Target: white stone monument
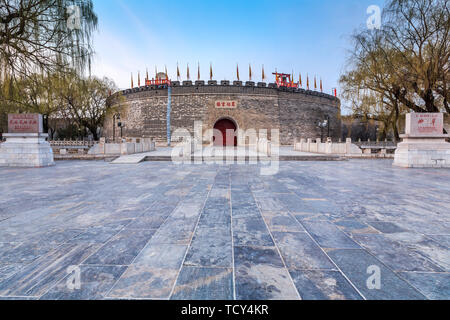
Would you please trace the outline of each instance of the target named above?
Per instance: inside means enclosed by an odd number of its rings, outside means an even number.
[[[45,167],[54,165],[53,151],[50,145],[46,140],[48,134],[43,134],[43,128],[42,115],[38,114],[8,114],[8,133],[2,136],[6,138],[5,142],[0,144],[0,167]]]
[[[394,166],[409,168],[450,168],[450,144],[445,140],[450,136],[443,133],[443,128],[444,119],[442,113],[411,113],[406,115],[406,125],[405,134],[400,136],[404,140],[398,146],[395,155]]]

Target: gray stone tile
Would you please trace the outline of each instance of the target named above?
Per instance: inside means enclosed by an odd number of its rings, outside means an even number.
[[[417,233],[406,232],[404,233],[389,234],[385,235],[390,239],[400,243],[410,249],[422,255],[430,260],[444,271],[449,272],[450,270],[450,258],[449,251],[447,247],[441,245],[435,241],[431,240],[425,236]]]
[[[167,218],[168,217],[157,215],[153,215],[155,216],[144,216],[133,219],[135,220],[126,227],[129,229],[142,229],[146,230],[157,229],[162,225]]]
[[[19,271],[25,266],[21,264],[0,264],[0,283],[6,279],[10,277]]]
[[[95,226],[88,228],[85,232],[80,234],[74,238],[69,241],[76,242],[81,243],[79,242],[92,243],[103,243],[107,241],[114,236],[120,232],[123,227],[131,222],[133,220],[127,220],[127,222],[122,224],[110,226]]]
[[[383,233],[395,233],[403,232],[408,231],[400,227],[396,224],[391,222],[385,222],[380,221],[376,222],[369,222],[370,225],[376,229]]]
[[[45,293],[51,287],[67,275],[67,269],[69,266],[78,265],[99,248],[99,244],[70,243],[62,246],[41,257],[25,267],[15,274],[0,283],[0,296],[39,296]]]
[[[445,294],[445,276],[450,269],[449,252],[450,208],[450,172],[446,170],[400,170],[393,168],[391,160],[351,160],[343,162],[281,162],[279,173],[274,176],[260,176],[261,165],[186,165],[176,166],[169,163],[145,162],[137,166],[116,167],[103,162],[66,161],[58,163],[55,167],[37,170],[0,168],[0,271],[0,295],[7,294],[3,299],[36,299],[62,280],[66,275],[67,264],[78,266],[124,229],[149,230],[159,228],[146,247],[156,256],[141,259],[143,263],[132,267],[142,269],[127,277],[118,295],[110,299],[138,299],[142,296],[168,298],[174,283],[169,273],[176,275],[181,266],[196,225],[200,228],[231,229],[231,211],[237,244],[269,245],[275,250],[269,232],[300,232],[284,213],[288,213],[304,226],[309,223],[316,225],[307,232],[328,252],[333,252],[326,247],[353,247],[348,237],[382,234],[388,241],[369,241],[364,249],[348,250],[364,252],[374,259],[378,257],[387,263],[379,262],[389,270],[393,268],[428,270],[429,265],[420,263],[428,260],[446,273],[407,272],[416,277],[413,282],[401,274],[397,275],[431,299],[439,298]],[[267,289],[241,291],[245,297],[276,298],[290,296],[283,291],[280,267],[271,273],[257,262],[254,266],[251,258],[241,270],[251,270],[251,278],[241,277],[243,288],[262,287]],[[389,289],[369,298],[416,298],[393,279]],[[288,250],[279,245],[282,253],[305,250],[308,246],[307,242],[301,241]],[[330,287],[316,291],[311,286],[311,296],[334,292]],[[358,257],[348,258],[348,265],[362,263]],[[328,276],[328,270],[314,270]],[[309,279],[315,284],[315,279],[310,272]],[[360,275],[363,284],[366,271]],[[258,278],[269,279],[258,283]],[[284,239],[290,243],[290,235]]]
[[[380,232],[369,225],[362,222],[357,221],[353,220],[338,220],[340,221],[335,221],[334,224],[339,228],[345,232],[351,234],[375,234]]]
[[[287,267],[291,270],[299,269],[300,270],[312,270],[316,269],[331,270],[336,270],[336,268],[318,245],[312,240],[308,234],[304,233],[274,232],[273,236]]]
[[[319,213],[303,212],[301,213],[293,213],[293,215],[300,223],[304,221],[306,222],[311,221],[330,221],[332,220],[329,216]]]
[[[348,281],[344,278],[340,272],[336,271],[314,270],[304,270],[300,271],[296,270],[290,270],[291,276],[302,299],[305,300],[362,300],[362,297]]]
[[[183,266],[179,276],[171,299],[176,300],[233,300],[233,280],[232,269],[218,268],[208,268]]]
[[[264,219],[271,232],[277,231],[290,232],[301,232],[305,231],[304,227],[295,219],[288,213],[282,212],[262,212],[263,219]]]
[[[179,269],[181,266],[186,254],[187,246],[188,245],[165,244],[156,243],[152,241],[149,242],[147,246],[143,249],[136,259],[135,258],[134,264],[140,266],[145,266],[149,268],[156,269]]]
[[[126,266],[84,266],[80,266],[80,289],[69,289],[66,281],[71,280],[66,277],[62,280],[54,287],[41,297],[41,300],[83,300],[102,299],[108,292],[126,269]]]
[[[231,223],[231,210],[227,209],[205,209],[202,214],[199,221],[199,227],[219,228],[222,227],[229,230]]]
[[[449,248],[450,248],[450,234],[448,235],[427,235],[428,238],[430,238],[441,245],[446,247]]]
[[[185,260],[185,265],[190,266],[216,267],[231,268],[232,266],[232,243],[231,230],[223,228],[197,228],[196,232]]]
[[[178,270],[166,269],[155,269],[140,265],[131,265],[109,292],[108,297],[115,298],[130,298],[153,299],[169,299],[173,287],[177,278]]]
[[[233,217],[232,224],[233,222],[233,230],[234,246],[274,246],[273,241],[267,228],[261,216],[258,217],[236,218]]]
[[[356,249],[361,247],[357,244],[343,232],[331,223],[330,222],[314,221],[301,221],[304,227],[319,244],[322,248],[333,248]]]
[[[209,196],[210,197],[216,198],[221,198],[230,199],[231,193],[229,188],[213,188],[210,193]]]
[[[237,204],[233,203],[232,210],[232,214],[233,218],[243,218],[250,217],[259,216],[261,215],[260,210],[256,204],[256,203],[241,204]]]
[[[284,268],[282,261],[277,251],[273,248],[237,247],[235,247],[235,274],[236,300],[297,300],[299,297],[286,268]]]
[[[192,238],[194,229],[197,223],[198,218],[196,217],[189,218],[183,219],[184,218],[173,219],[169,217],[169,218],[157,231],[153,236],[152,241],[156,243],[167,244],[189,244]]]
[[[331,258],[346,276],[365,298],[369,300],[422,300],[426,297],[421,294],[415,289],[376,259],[364,250],[339,249],[329,250],[328,254]],[[373,273],[368,272],[370,266],[377,266],[380,270],[381,289],[369,289],[368,282]]]
[[[450,300],[450,273],[429,273],[407,272],[403,272],[398,274],[405,279],[413,286],[416,288],[430,300]]]
[[[85,261],[84,264],[103,265],[128,265],[132,263],[135,258],[150,240],[155,231],[156,230],[144,230],[124,229]]]
[[[49,230],[38,236],[30,238],[30,242],[44,242],[55,245],[62,244],[69,241],[86,231],[82,229],[63,229],[57,228]]]
[[[290,193],[292,194],[282,194],[276,195],[276,199],[282,203],[283,207],[293,213],[300,212],[318,212],[311,206],[306,202],[301,199],[298,195],[294,194]]]
[[[16,246],[11,247],[7,250],[3,250],[0,254],[0,263],[19,264],[25,264],[29,263],[33,261],[42,255],[47,253],[52,250],[55,246],[54,244],[43,241],[38,242],[32,242],[22,243]]]
[[[266,211],[273,212],[286,211],[287,209],[284,205],[282,201],[273,197],[273,195],[271,196],[264,196],[262,197],[258,196],[255,198],[258,204],[261,211]]]
[[[367,249],[377,258],[389,267],[395,271],[433,271],[437,272],[444,271],[427,258],[413,250],[408,248],[400,243],[392,240],[386,237],[382,234],[373,234],[369,235],[355,235],[354,238],[357,242]]]

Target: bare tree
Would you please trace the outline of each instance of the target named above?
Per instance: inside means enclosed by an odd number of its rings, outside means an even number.
[[[61,84],[60,91],[62,106],[60,112],[67,119],[71,119],[77,124],[80,129],[88,129],[96,141],[99,137],[98,130],[103,124],[107,112],[111,107],[108,100],[112,92],[116,91],[117,89],[113,81],[107,78],[100,79],[95,77],[82,78],[74,74],[66,77]]]
[[[354,48],[349,58],[349,70],[342,75],[340,81],[343,88],[344,97],[351,102],[354,114],[363,115],[385,123],[385,129],[391,127],[395,137],[399,137],[397,125],[399,117],[407,110],[412,110],[416,112],[434,112],[445,111],[450,112],[448,104],[449,94],[449,66],[450,42],[449,33],[450,27],[449,0],[391,0],[383,11],[383,22],[381,30],[359,30],[353,36]]]

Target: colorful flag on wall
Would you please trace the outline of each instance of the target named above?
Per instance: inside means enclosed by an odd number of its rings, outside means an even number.
[[[264,65],[262,65],[262,81],[264,82],[266,79],[264,68]]]
[[[320,79],[320,91],[323,92],[323,86],[322,79]]]
[[[131,73],[131,88],[134,88],[133,77],[133,73]]]
[[[316,76],[314,76],[314,90],[317,90],[317,85]]]
[[[237,66],[237,80],[240,81],[239,70],[238,64]]]
[[[249,80],[252,81],[252,71],[250,63],[249,66]]]
[[[190,80],[190,73],[189,68],[189,64],[187,64],[187,80]]]
[[[181,77],[180,73],[179,66],[177,62],[177,79],[179,82]]]
[[[301,72],[299,75],[299,86],[302,87],[302,81]]]
[[[309,90],[310,89],[309,84],[309,76],[307,73],[307,90]]]
[[[140,87],[140,72],[138,72],[138,87]]]
[[[212,63],[210,63],[210,80],[213,80],[213,74]]]

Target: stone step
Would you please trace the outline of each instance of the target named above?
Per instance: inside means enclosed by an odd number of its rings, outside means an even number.
[[[346,158],[334,155],[320,155],[296,156],[291,155],[287,156],[280,156],[278,160],[281,161],[343,161],[347,160]],[[234,162],[241,161],[249,162],[260,161],[270,161],[270,159],[262,159],[255,157],[248,157],[250,156],[242,157],[235,157],[228,158],[224,157],[202,157],[202,161],[205,162],[221,161],[225,162],[230,160]],[[157,162],[172,161],[171,156],[146,156],[144,161],[152,161]],[[199,159],[191,156],[191,162]]]

